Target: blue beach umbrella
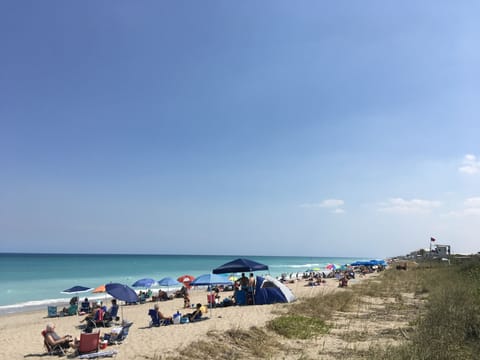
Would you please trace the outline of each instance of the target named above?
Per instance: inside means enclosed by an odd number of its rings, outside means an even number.
[[[158,281],[158,284],[161,286],[171,287],[176,286],[180,286],[183,284],[171,277],[164,277]]]
[[[232,285],[232,281],[231,281],[226,277],[221,275],[213,274],[205,274],[195,278],[195,280],[189,284],[193,286],[212,285]]]
[[[214,285],[231,285],[233,284],[231,280],[229,280],[226,276],[215,274],[206,274],[198,276],[194,281],[193,281],[189,284],[192,286],[199,286],[206,285],[210,286],[211,291],[210,292],[210,296],[212,296],[212,290],[211,286]]]
[[[86,287],[78,285],[64,290],[63,289],[62,293],[69,294],[85,292],[91,291],[93,288]]]
[[[157,282],[153,279],[149,278],[144,278],[136,281],[132,286],[135,287],[149,288],[155,284]]]
[[[106,292],[116,299],[127,302],[132,303],[138,302],[138,297],[135,291],[126,285],[121,284],[117,283],[110,283],[105,286],[106,290]]]
[[[138,297],[134,290],[127,286],[122,284],[116,283],[110,283],[105,285],[106,292],[116,299],[130,303],[135,303],[139,301]],[[123,305],[121,308],[122,314],[123,319]]]

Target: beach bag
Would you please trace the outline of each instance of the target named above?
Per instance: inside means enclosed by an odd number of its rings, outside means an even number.
[[[189,322],[189,318],[187,317],[181,317],[180,322],[182,324],[190,323]]]

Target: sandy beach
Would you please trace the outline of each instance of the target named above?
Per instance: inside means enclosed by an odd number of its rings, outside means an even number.
[[[123,306],[123,317],[133,323],[126,341],[121,344],[109,346],[107,350],[118,350],[117,359],[151,358],[156,355],[173,355],[177,353],[178,349],[189,345],[192,341],[206,338],[209,331],[222,331],[230,329],[248,329],[253,326],[262,327],[278,313],[284,304],[249,306],[237,306],[209,309],[206,315],[208,319],[199,322],[158,327],[149,327],[149,321],[148,310],[153,307],[154,303],[148,302],[144,304]],[[44,347],[41,332],[45,327],[47,323],[53,322],[59,335],[69,334],[79,338],[81,331],[78,327],[83,316],[73,316],[54,318],[47,318],[47,309],[40,311],[2,316],[0,323],[0,347],[2,351],[2,358],[9,359],[35,359],[44,358],[46,351]],[[304,297],[336,290],[338,282],[334,279],[327,279],[326,284],[314,287],[306,286],[306,282],[302,280],[287,285],[300,300]],[[168,301],[159,302],[160,309],[164,314],[172,315],[178,310],[184,313],[193,311],[189,309],[183,309],[183,299],[176,298]],[[192,304],[199,303],[206,304],[208,293],[204,290],[191,290],[190,295]],[[104,333],[109,332],[109,328],[100,328],[101,337]],[[220,293],[228,297],[233,292]],[[68,351],[73,355],[73,350]]]

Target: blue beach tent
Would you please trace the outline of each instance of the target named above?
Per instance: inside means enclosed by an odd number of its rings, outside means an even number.
[[[258,276],[256,278],[256,283],[255,304],[257,305],[279,303],[283,303],[292,302],[296,300],[296,298],[293,294],[289,288],[276,279],[268,275],[264,277]]]

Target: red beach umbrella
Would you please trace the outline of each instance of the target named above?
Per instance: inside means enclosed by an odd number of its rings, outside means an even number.
[[[192,282],[195,278],[194,276],[190,275],[183,275],[179,277],[178,276],[177,280],[182,283],[188,283]]]

